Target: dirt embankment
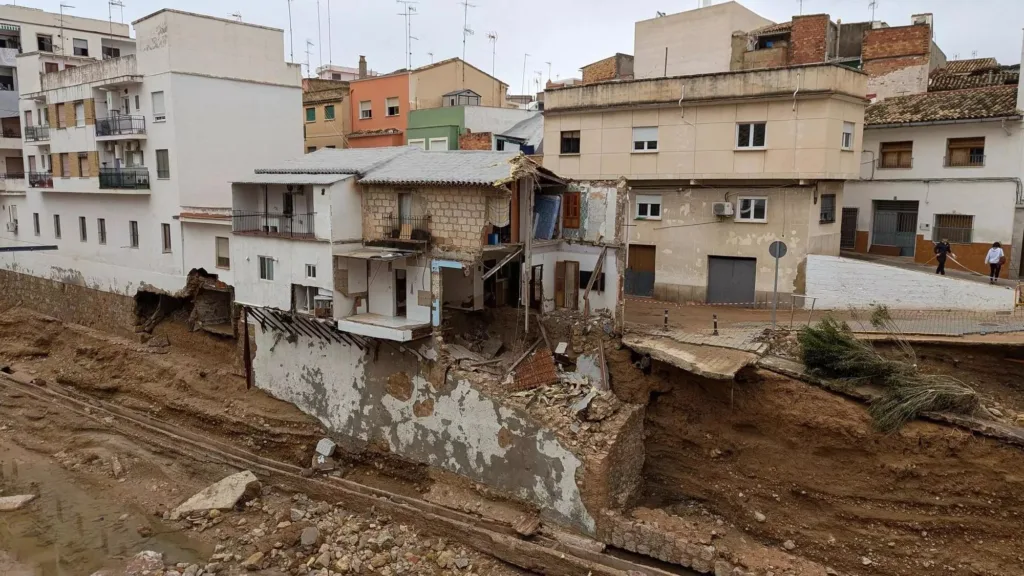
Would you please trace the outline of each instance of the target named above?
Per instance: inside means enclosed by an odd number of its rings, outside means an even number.
[[[1024,573],[1024,452],[950,427],[916,421],[891,436],[875,432],[864,406],[799,381],[764,372],[750,374],[747,382],[723,383],[697,378],[672,368],[658,368],[647,378],[638,378],[639,371],[620,362],[613,364],[613,382],[630,398],[650,393],[646,423],[645,505],[692,515],[695,508],[719,515],[765,544],[792,548],[792,552],[847,573],[880,575],[946,573],[1000,575]],[[1003,387],[1008,398],[1014,391]]]

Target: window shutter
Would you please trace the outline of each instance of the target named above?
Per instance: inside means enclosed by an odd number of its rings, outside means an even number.
[[[564,202],[563,207],[563,228],[579,229],[580,225],[580,192],[566,192],[563,197]]]

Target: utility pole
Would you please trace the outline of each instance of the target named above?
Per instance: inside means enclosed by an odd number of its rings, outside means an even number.
[[[291,5],[293,0],[286,0],[288,8],[289,27],[290,49],[290,61],[294,63],[294,38],[292,24],[292,18]]]
[[[522,82],[521,86],[522,94],[526,95],[525,86],[526,86],[525,81],[527,62],[527,60],[530,54],[526,53],[524,55],[524,62],[523,69]]]
[[[465,76],[466,54],[466,44],[468,35],[473,35],[474,31],[468,26],[468,9],[472,7],[475,9],[476,5],[470,4],[468,0],[463,0],[461,3],[464,7],[463,45],[462,58],[462,80],[461,87],[465,88]]]
[[[65,9],[74,9],[74,6],[69,5],[62,3],[60,5],[60,34],[61,54],[62,56],[66,55],[64,44],[64,30],[63,13]]]
[[[797,2],[799,6],[799,10],[798,14],[801,15],[802,15],[804,0],[797,0]]]

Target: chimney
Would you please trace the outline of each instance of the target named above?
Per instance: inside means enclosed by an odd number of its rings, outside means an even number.
[[[367,77],[367,63],[366,59],[364,55],[360,55],[359,59],[358,70],[359,70],[358,75],[359,79],[363,79]]]

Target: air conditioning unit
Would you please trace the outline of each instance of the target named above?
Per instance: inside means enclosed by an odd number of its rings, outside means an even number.
[[[728,217],[734,215],[734,210],[733,205],[729,202],[714,202],[713,205],[713,215],[720,217]]]
[[[6,230],[7,232],[16,233],[18,230],[18,223],[15,219],[15,221],[10,221],[6,223]]]
[[[111,141],[107,141],[109,142],[105,142],[105,150],[110,153],[114,153],[115,151],[115,142]]]
[[[132,152],[134,151],[138,151],[139,149],[139,143],[136,141],[128,141],[125,146],[126,151]]]

